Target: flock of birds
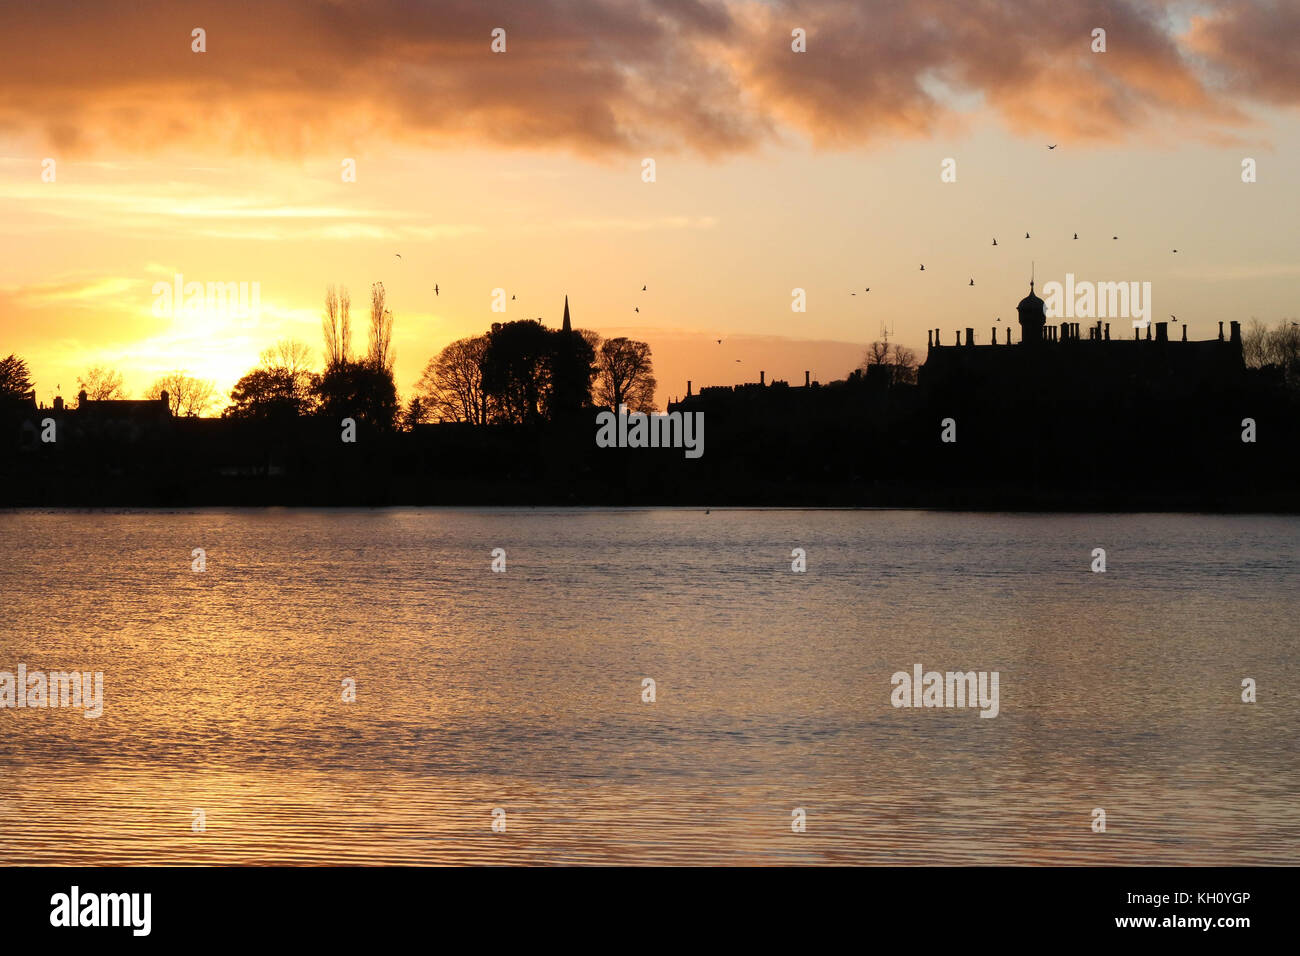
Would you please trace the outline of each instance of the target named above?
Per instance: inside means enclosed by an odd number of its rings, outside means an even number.
[[[440,286],[436,283],[433,288],[436,297],[440,295]],[[968,287],[975,287],[974,277],[969,277]],[[1055,150],[1058,144],[1047,144],[1046,149]],[[997,238],[992,237],[992,246],[997,247],[999,244]],[[1031,233],[1026,231],[1024,238],[1027,240],[1031,239]],[[1073,240],[1079,240],[1079,233],[1073,232]],[[717,345],[721,345],[725,339],[721,338],[715,340]],[[919,266],[919,271],[925,271],[925,266],[923,262]],[[871,287],[864,287],[864,294],[870,293]],[[1170,317],[1175,323],[1179,320],[1171,313]],[[634,313],[639,314],[639,306],[634,306]],[[1113,235],[1111,240],[1118,241],[1119,235]],[[647,291],[648,286],[643,284],[641,292]],[[518,296],[511,294],[511,300],[516,301]],[[401,259],[401,253],[395,253],[396,258]],[[855,297],[858,292],[854,291],[849,294]],[[1171,252],[1175,254],[1179,251],[1175,248]],[[735,363],[741,363],[741,359],[736,359]],[[1001,318],[997,317],[996,321],[1000,322]]]
[[[973,277],[969,277],[968,287],[975,287],[975,281]],[[1058,144],[1045,144],[1048,150],[1052,150],[1056,149]],[[996,237],[992,237],[992,246],[997,247],[999,244]],[[1072,240],[1079,240],[1079,233],[1073,232]],[[1026,231],[1024,238],[1027,240],[1031,239],[1031,233]],[[919,266],[919,271],[925,271],[925,266],[923,262]],[[1119,241],[1119,236],[1113,234],[1112,241]],[[1179,320],[1171,313],[1170,317],[1175,323]],[[865,287],[864,294],[871,291],[871,287]],[[1178,249],[1174,248],[1171,253],[1175,254],[1178,253]],[[849,295],[856,296],[858,292],[854,291]],[[996,321],[1001,321],[999,316]]]

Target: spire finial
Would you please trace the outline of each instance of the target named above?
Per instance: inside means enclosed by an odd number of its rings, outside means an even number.
[[[568,301],[567,295],[566,293],[565,299],[562,329],[565,332],[571,332],[571,326]]]
[[[1031,294],[1034,290],[1035,278],[1035,267],[1034,262],[1035,261],[1031,260]]]

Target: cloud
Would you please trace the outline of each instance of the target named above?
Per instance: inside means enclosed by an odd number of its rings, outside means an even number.
[[[1300,17],[1293,5],[1263,0],[1210,0],[1181,36],[1170,8],[1158,0],[875,0],[448,0],[427,4],[380,0],[361,4],[322,0],[174,4],[163,0],[110,4],[50,1],[0,6],[0,135],[37,137],[60,155],[84,155],[111,148],[152,154],[172,147],[209,154],[365,156],[394,143],[567,150],[598,159],[679,150],[721,157],[792,137],[827,147],[853,146],[895,136],[930,136],[961,125],[969,110],[955,99],[972,99],[1022,135],[1050,131],[1054,138],[1104,142],[1170,126],[1205,139],[1246,123],[1248,103],[1293,104],[1300,98],[1296,46]],[[1091,29],[1108,30],[1108,53],[1089,51]],[[792,28],[808,31],[808,53],[790,52]],[[507,30],[507,53],[490,52],[491,30]],[[193,27],[206,29],[207,53],[190,51]]]

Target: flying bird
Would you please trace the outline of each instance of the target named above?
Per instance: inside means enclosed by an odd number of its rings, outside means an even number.
[[[643,290],[641,291],[646,291],[646,285],[643,285]]]
[[[1118,236],[1116,235],[1112,237],[1115,240],[1119,239],[1118,238]]]
[[[435,286],[435,296],[438,296],[440,293],[439,287],[436,283]]]
[[[639,307],[634,307],[634,311],[638,313],[639,313]]]
[[[1027,239],[1031,238],[1029,232],[1026,232],[1025,237]]]
[[[973,278],[971,278],[969,284],[970,286],[974,286],[975,283],[974,282]]]
[[[724,339],[720,339],[716,340],[717,344],[721,344],[723,340]]]
[[[1076,231],[1073,236],[1073,239],[1076,240],[1078,239],[1078,235]]]
[[[512,301],[516,299],[516,295],[512,294]]]
[[[1178,250],[1176,249],[1172,249],[1173,253],[1177,253]]]
[[[996,321],[1001,322],[1000,318],[999,316],[996,320]]]
[[[1056,144],[1051,144],[1053,145],[1047,145],[1048,150],[1053,150],[1056,148]]]
[[[997,242],[996,238],[993,238],[992,243],[993,246],[997,246]]]
[[[925,268],[923,264],[921,264],[920,267],[920,271],[924,271]]]
[[[400,259],[401,258],[402,258],[400,254],[395,254],[396,257]]]
[[[1177,321],[1176,316],[1175,316],[1172,314],[1170,314],[1170,318],[1174,321],[1176,322]]]

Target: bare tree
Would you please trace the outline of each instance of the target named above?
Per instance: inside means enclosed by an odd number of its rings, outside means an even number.
[[[860,368],[872,376],[881,375],[888,385],[915,384],[917,380],[917,370],[918,362],[914,350],[904,346],[891,344],[886,336],[881,340],[872,342],[866,351],[863,362]],[[872,368],[880,368],[879,372],[872,373]]]
[[[167,391],[169,408],[173,416],[194,417],[201,416],[216,401],[216,391],[214,383],[209,380],[201,380],[187,375],[181,370],[164,376],[155,381],[146,394],[147,399],[158,400],[163,391]]]
[[[615,411],[622,405],[626,405],[630,411],[647,413],[656,411],[655,396],[657,384],[653,371],[650,346],[646,343],[619,336],[602,343],[596,355],[596,376],[594,395],[596,402]]]
[[[96,366],[90,369],[77,379],[79,390],[84,391],[88,400],[97,401],[124,399],[127,395],[123,383],[123,376],[117,371]]]
[[[331,284],[327,289],[325,300],[325,313],[322,320],[325,343],[325,354],[327,367],[335,367],[348,363],[351,344],[350,321],[350,297],[346,288],[337,291]]]
[[[375,369],[391,373],[395,356],[392,350],[392,336],[393,314],[385,308],[386,295],[382,282],[373,283],[370,323],[368,361]]]
[[[1247,366],[1254,368],[1272,367],[1278,369],[1288,384],[1293,384],[1300,380],[1300,324],[1292,320],[1282,319],[1276,328],[1271,329],[1256,318],[1252,318],[1242,337],[1243,358]]]
[[[482,335],[451,342],[435,359],[430,360],[416,386],[416,395],[421,402],[422,418],[482,425],[490,419],[490,403],[483,386],[483,360],[489,343],[488,336]]]

